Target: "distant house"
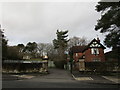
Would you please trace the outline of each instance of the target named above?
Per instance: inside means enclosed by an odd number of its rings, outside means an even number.
[[[94,62],[105,62],[105,58],[104,51],[105,47],[101,44],[99,38],[95,39],[93,39],[88,45],[84,46],[74,46],[70,48],[70,50],[73,54],[74,68],[79,69],[79,71],[82,71],[86,69],[85,64],[85,63]]]

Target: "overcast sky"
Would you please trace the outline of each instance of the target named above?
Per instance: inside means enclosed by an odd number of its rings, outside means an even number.
[[[94,29],[94,28],[97,23],[97,20],[100,18],[101,14],[96,11],[95,12],[95,7],[97,4],[97,2],[15,2],[6,2],[2,3],[2,28],[6,29],[4,30],[5,34],[7,37],[9,46],[10,45],[16,45],[20,43],[27,44],[25,43],[36,41],[34,42],[41,43],[52,43],[52,41],[55,37],[56,39],[56,30],[58,29],[63,30],[67,30],[69,31],[68,36],[69,34],[69,38],[74,36],[83,37],[83,36],[87,38],[88,40],[92,40],[92,39],[97,37],[97,34],[103,44],[104,37],[105,36]]]

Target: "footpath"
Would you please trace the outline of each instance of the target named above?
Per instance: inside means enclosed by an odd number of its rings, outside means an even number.
[[[93,75],[89,74],[82,74],[78,71],[73,71],[72,74],[73,78],[78,81],[81,81],[87,83],[100,84],[116,84],[120,85],[120,77],[116,76],[118,75],[114,76],[107,76],[101,75],[97,75],[91,74]]]

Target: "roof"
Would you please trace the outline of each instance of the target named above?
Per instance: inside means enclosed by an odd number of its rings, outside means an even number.
[[[74,46],[70,48],[70,51],[74,53],[80,53],[81,52],[82,53],[87,46]]]
[[[97,47],[97,48],[101,48],[106,49],[99,41],[94,38],[87,46],[84,50],[84,51],[88,49],[89,47],[90,49],[90,45],[95,41],[100,45],[101,45],[101,47]]]
[[[70,51],[73,53],[82,53],[89,48],[90,48],[90,45],[95,41],[102,47],[99,47],[105,49],[105,48],[98,40],[94,39],[86,46],[74,46],[70,48]]]

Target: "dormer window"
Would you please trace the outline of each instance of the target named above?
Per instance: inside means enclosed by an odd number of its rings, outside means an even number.
[[[99,49],[97,48],[91,48],[91,54],[98,55],[99,53]]]

